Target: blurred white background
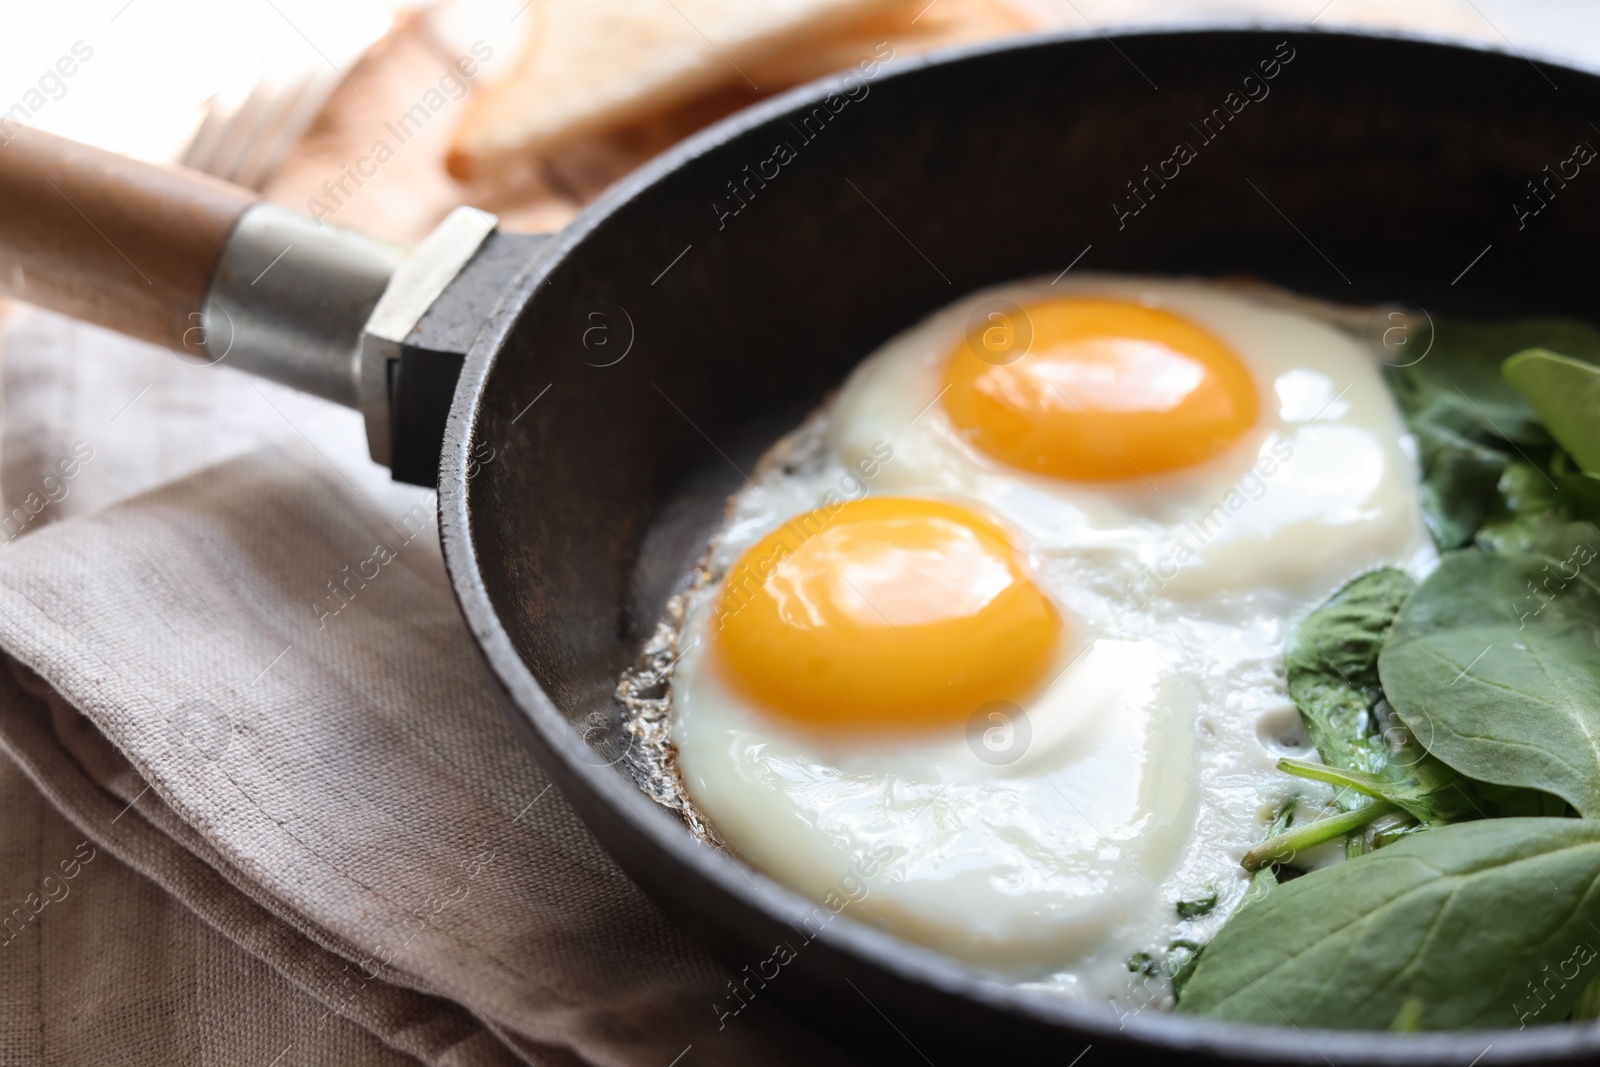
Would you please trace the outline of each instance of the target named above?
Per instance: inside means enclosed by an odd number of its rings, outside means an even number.
[[[387,28],[401,0],[84,0],[68,3],[8,3],[0,46],[0,116],[40,85],[40,79],[80,40],[93,54],[64,83],[57,99],[49,99],[30,121],[33,126],[145,158],[175,157],[200,122],[204,102],[214,94],[226,100],[242,99],[261,79],[293,77],[319,66],[335,79]]]

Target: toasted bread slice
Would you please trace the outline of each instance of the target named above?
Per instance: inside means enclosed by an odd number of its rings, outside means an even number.
[[[788,50],[746,70],[764,91],[757,93],[742,81],[727,82],[674,107],[559,146],[529,163],[534,178],[567,192],[575,201],[586,202],[623,174],[694,131],[769,94],[779,92],[829,73],[872,63],[876,67],[933,48],[1025,31],[1032,25],[1002,0],[939,0],[931,7],[926,0],[917,0],[888,13],[876,15],[826,41],[815,42],[811,48]]]
[[[732,79],[761,91],[746,69],[784,50],[803,48],[869,16],[895,8],[902,0],[629,0],[535,0],[527,15],[531,20],[525,52],[507,81],[478,97],[461,128],[447,165],[457,177],[474,178],[504,162],[530,153],[541,154],[589,134],[623,125],[672,107]]]
[[[810,0],[793,6],[795,17],[748,46],[737,61],[726,47],[711,48],[701,39],[700,66],[669,83],[624,71],[620,55],[571,84],[557,86],[555,76],[583,49],[562,44],[563,34],[598,33],[599,26],[558,10],[568,0],[536,0],[528,42],[511,75],[474,97],[474,108],[462,124],[447,162],[455,176],[512,188],[538,175],[564,189],[576,200],[586,200],[615,178],[697,128],[767,95],[884,55],[901,56],[937,47],[1025,31],[1034,24],[1003,0],[885,0],[849,5],[832,0]],[[697,25],[709,0],[670,0]],[[665,0],[631,0],[670,11]],[[799,19],[798,9],[808,6],[813,18]],[[596,83],[602,76],[616,79],[604,88]],[[694,32],[686,19],[679,19],[682,30]]]
[[[771,57],[750,74],[754,79],[777,90],[792,87],[834,71],[847,69],[872,56],[878,42],[887,42],[898,57],[943,47],[1034,30],[1034,21],[1003,0],[910,0],[845,28],[839,34],[808,49],[789,49]]]

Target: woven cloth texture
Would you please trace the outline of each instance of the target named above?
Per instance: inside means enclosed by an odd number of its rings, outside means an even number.
[[[730,1021],[716,1015],[727,977],[638,891],[594,841],[513,734],[488,690],[441,565],[431,492],[395,484],[367,457],[359,416],[219,367],[187,366],[166,353],[39,312],[15,315],[5,333],[0,539],[0,745],[12,760],[0,773],[7,814],[0,849],[0,1061],[23,1063],[497,1064],[844,1063],[844,1056],[761,1001]]]

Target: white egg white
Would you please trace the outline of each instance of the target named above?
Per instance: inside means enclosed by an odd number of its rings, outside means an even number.
[[[1358,340],[1317,319],[1202,282],[1076,274],[1055,284],[1035,280],[973,293],[892,339],[859,366],[828,409],[784,442],[734,501],[685,616],[671,696],[678,768],[692,801],[734,851],[775,878],[849,916],[1024,982],[1127,1005],[1149,1003],[1149,983],[1126,966],[1136,952],[1161,957],[1176,938],[1204,942],[1240,901],[1248,881],[1238,862],[1291,792],[1317,804],[1327,792],[1275,770],[1280,754],[1310,755],[1282,681],[1282,648],[1295,620],[1350,578],[1384,563],[1424,570],[1431,561],[1402,424],[1373,357]],[[1007,527],[1037,582],[1066,616],[1072,633],[1048,684],[1020,707],[976,707],[968,727],[886,741],[817,734],[753,708],[724,682],[711,651],[718,580],[749,546],[793,516],[826,503],[871,494],[956,499]],[[997,298],[1020,304],[1065,292],[1117,296],[1165,307],[1212,331],[1241,357],[1261,388],[1261,421],[1236,448],[1198,468],[1120,483],[1067,483],[1024,473],[981,454],[958,435],[938,401],[942,361],[962,339],[974,306]],[[1217,894],[1209,914],[1181,919],[1176,903]]]

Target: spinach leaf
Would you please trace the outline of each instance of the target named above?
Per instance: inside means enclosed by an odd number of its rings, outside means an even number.
[[[1504,362],[1502,372],[1506,381],[1522,395],[1539,417],[1547,431],[1586,473],[1600,472],[1600,367],[1541,348],[1519,352]]]
[[[1176,911],[1180,919],[1188,919],[1203,916],[1210,913],[1216,906],[1219,900],[1219,895],[1215,887],[1208,887],[1205,891],[1181,898],[1176,903]]]
[[[1497,487],[1502,473],[1513,457],[1541,463],[1551,441],[1529,402],[1503,378],[1502,364],[1508,357],[1533,347],[1550,348],[1585,363],[1600,363],[1600,331],[1571,319],[1533,318],[1496,324],[1440,317],[1430,334],[1416,338],[1427,357],[1410,366],[1387,368],[1386,378],[1418,443],[1423,479],[1421,497],[1429,529],[1441,550],[1467,545],[1476,531],[1501,510]]]
[[[1511,457],[1504,444],[1479,428],[1468,415],[1447,398],[1426,408],[1408,421],[1417,439],[1422,475],[1420,494],[1425,519],[1436,544],[1442,549],[1456,548],[1469,543],[1476,531],[1494,516],[1501,505],[1497,487]]]
[[[1434,1030],[1504,1027],[1563,1019],[1597,971],[1600,913],[1600,820],[1517,818],[1460,823],[1408,836],[1377,851],[1278,886],[1237,914],[1205,947],[1177,1005],[1180,1012],[1273,1025],[1384,1030],[1400,1018],[1405,1025]]]
[[[1583,501],[1565,489],[1551,471],[1519,459],[1508,461],[1501,478],[1498,489],[1502,504],[1498,513],[1476,532],[1474,539],[1479,547],[1504,554],[1527,551],[1530,545],[1548,535],[1552,528],[1562,526],[1588,509]],[[1562,454],[1554,452],[1552,462]],[[1596,489],[1600,491],[1600,481],[1596,481]],[[1600,504],[1600,493],[1595,500]]]
[[[1579,996],[1573,1006],[1570,1017],[1574,1020],[1591,1020],[1600,1018],[1600,977],[1590,981]]]
[[[1573,516],[1593,520],[1600,519],[1600,475],[1590,474],[1578,469],[1571,459],[1564,453],[1558,450],[1551,454],[1548,470],[1548,477],[1559,489],[1561,495],[1559,499],[1567,506]]]
[[[1413,742],[1398,749],[1398,758],[1376,773],[1336,768],[1287,758],[1279,759],[1278,768],[1291,774],[1353,790],[1375,800],[1388,802],[1422,824],[1436,825],[1485,817],[1564,815],[1566,804],[1555,797],[1533,790],[1471,781],[1437,758],[1424,754]],[[1390,834],[1410,832],[1418,828],[1414,824],[1391,830]]]
[[[1600,550],[1600,532],[1585,522],[1549,529],[1530,538],[1529,551],[1508,556],[1472,550],[1449,553],[1402,607],[1379,657],[1379,673],[1390,706],[1428,751],[1463,775],[1483,782],[1541,790],[1566,800],[1584,816],[1600,816],[1600,569],[1585,572]]]
[[[1424,1005],[1420,998],[1411,997],[1407,999],[1388,1028],[1391,1032],[1420,1032],[1422,1028],[1422,1020]]]
[[[1389,762],[1388,732],[1377,729],[1372,715],[1382,696],[1376,662],[1388,627],[1415,583],[1402,571],[1389,567],[1364,575],[1345,585],[1294,629],[1285,651],[1287,686],[1324,764],[1280,760],[1279,769],[1336,785],[1336,798],[1343,814],[1276,833],[1247,853],[1241,863],[1253,872],[1269,865],[1291,863],[1300,853],[1343,835],[1348,857],[1367,851],[1367,837],[1361,831],[1375,819],[1407,806],[1360,786]],[[1407,763],[1426,758],[1419,748]],[[1350,779],[1338,776],[1348,770]]]
[[[1278,761],[1278,768],[1300,777],[1352,789],[1372,799],[1386,801],[1422,822],[1444,823],[1479,817],[1481,809],[1469,793],[1470,787],[1454,769],[1426,757],[1410,767],[1389,766],[1384,773],[1349,770],[1285,758]]]
[[[1171,981],[1174,1000],[1181,999],[1184,989],[1196,966],[1204,945],[1193,941],[1180,939],[1170,943],[1167,961],[1165,969]]]
[[[1269,839],[1288,830],[1294,818],[1300,797],[1298,793],[1292,793],[1275,814],[1267,829],[1265,837]]]
[[[1240,863],[1247,871],[1255,872],[1268,869],[1273,864],[1291,865],[1300,854],[1359,830],[1380,817],[1397,810],[1396,806],[1386,801],[1373,801],[1353,806],[1343,813],[1297,826],[1285,832],[1269,838],[1246,852]]]
[[[1496,322],[1440,317],[1435,319],[1431,336],[1418,338],[1427,356],[1410,366],[1387,368],[1386,377],[1406,413],[1418,412],[1437,402],[1457,408],[1484,433],[1522,445],[1547,445],[1550,439],[1533,408],[1502,376],[1502,364],[1508,357],[1531,348],[1546,348],[1587,363],[1600,363],[1600,331],[1578,320],[1555,317],[1536,317]]]
[[[1284,651],[1289,695],[1299,709],[1308,734],[1325,765],[1363,771],[1375,770],[1384,763],[1386,744],[1372,729],[1371,713],[1381,695],[1377,662],[1386,632],[1415,583],[1401,570],[1388,568],[1366,574],[1348,583],[1294,629]]]
[[[1473,791],[1484,807],[1486,817],[1568,817],[1576,814],[1564,800],[1552,794],[1537,790],[1499,785],[1479,781],[1472,783]]]
[[[1417,828],[1415,824],[1436,825],[1490,816],[1546,814],[1540,794],[1470,781],[1452,767],[1429,754],[1404,725],[1394,725],[1383,699],[1377,662],[1386,635],[1414,583],[1400,570],[1386,569],[1367,574],[1346,585],[1298,626],[1285,654],[1289,689],[1323,760],[1321,764],[1283,758],[1277,765],[1288,774],[1332,784],[1345,814],[1298,827],[1290,833],[1273,836],[1250,851],[1242,861],[1247,869],[1290,861],[1301,852],[1346,833],[1348,857],[1353,858]],[[1519,536],[1531,540],[1537,535],[1518,527]],[[1375,801],[1383,805],[1371,811],[1362,806]],[[1367,830],[1381,816],[1388,821]],[[1389,814],[1398,809],[1408,818]]]

